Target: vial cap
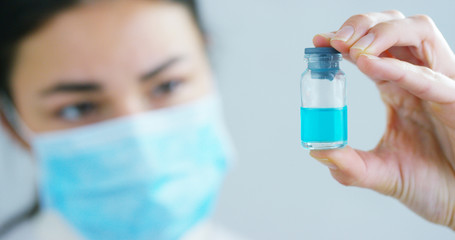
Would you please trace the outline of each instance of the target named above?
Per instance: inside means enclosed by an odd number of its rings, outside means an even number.
[[[315,48],[305,48],[305,54],[339,54],[340,52],[335,49],[331,47],[317,47]]]

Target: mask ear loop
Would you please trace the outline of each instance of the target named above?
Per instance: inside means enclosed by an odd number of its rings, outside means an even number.
[[[4,126],[6,126],[7,131],[24,147],[29,150],[31,141],[34,135],[33,133],[25,124],[20,118],[12,102],[9,98],[2,94],[0,97],[0,119]]]

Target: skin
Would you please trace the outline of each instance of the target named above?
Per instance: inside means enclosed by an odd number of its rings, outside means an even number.
[[[128,0],[104,1],[78,5],[55,16],[41,28],[20,43],[11,79],[12,91],[16,109],[26,126],[35,133],[39,133],[67,129],[103,121],[110,119],[168,107],[192,101],[208,94],[213,91],[212,77],[207,59],[203,40],[188,10],[183,6],[166,1]]]
[[[429,17],[423,15],[408,17],[397,11],[356,15],[348,19],[337,32],[318,34],[313,39],[315,46],[320,47],[332,46],[338,50],[376,83],[388,111],[387,126],[384,135],[376,147],[370,151],[356,150],[348,146],[342,149],[311,151],[312,156],[329,167],[333,177],[344,185],[368,188],[397,199],[419,215],[432,222],[447,226],[455,231],[455,69],[455,56],[442,35]]]
[[[21,43],[12,74],[11,82],[14,101],[21,118],[32,131],[38,133],[66,129],[184,103],[199,98],[213,90],[211,74],[204,50],[204,44],[188,12],[180,6],[165,2],[124,0],[82,5],[61,13]],[[455,82],[455,56],[432,21],[426,16],[405,17],[398,11],[357,15],[352,17],[342,25],[352,27],[354,35],[350,37],[343,36],[343,32],[315,35],[314,42],[317,47],[332,46],[341,52],[376,82],[388,110],[387,130],[376,148],[367,152],[356,150],[349,147],[342,149],[310,152],[312,156],[330,167],[332,175],[343,184],[368,188],[396,198],[426,219],[455,229],[455,170]],[[157,74],[147,74],[157,69],[163,69]]]

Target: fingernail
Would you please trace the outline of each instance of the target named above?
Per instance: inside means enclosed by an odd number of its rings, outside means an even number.
[[[363,51],[370,46],[373,42],[375,38],[375,37],[374,33],[370,33],[360,39],[355,45],[350,48],[352,48],[359,49]]]
[[[442,110],[442,106],[439,104],[434,102],[430,102],[429,104],[431,109],[436,112],[441,112]]]
[[[379,60],[380,58],[376,56],[368,54],[360,54],[360,56],[364,56],[371,60]]]
[[[351,26],[345,26],[338,30],[335,35],[332,39],[333,40],[338,40],[343,41],[345,42],[351,38],[354,33],[354,28]]]
[[[324,165],[333,170],[337,170],[339,168],[328,159],[315,159],[317,160]]]
[[[329,32],[331,33],[325,33],[317,34],[327,39],[330,39],[334,37],[335,35],[335,33],[333,32]]]

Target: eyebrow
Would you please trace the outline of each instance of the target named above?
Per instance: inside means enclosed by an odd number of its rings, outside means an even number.
[[[90,92],[98,92],[102,90],[102,88],[99,84],[95,83],[89,83],[91,82],[85,83],[76,82],[70,83],[72,82],[68,83],[60,83],[53,87],[43,91],[41,96],[47,96],[59,93],[69,93]]]
[[[163,63],[157,67],[153,69],[147,73],[141,76],[141,81],[146,81],[153,78],[154,77],[167,69],[176,63],[182,60],[182,57],[178,56],[177,57],[173,57]]]
[[[93,92],[98,92],[102,90],[102,86],[94,81],[85,81],[82,83],[79,81],[74,81],[76,82],[60,83],[50,88],[43,91],[41,96],[47,96],[60,93],[79,93],[84,92],[82,93]],[[170,67],[171,66],[180,61],[183,57],[173,57],[153,69],[140,77],[140,81],[146,81],[154,77]]]

